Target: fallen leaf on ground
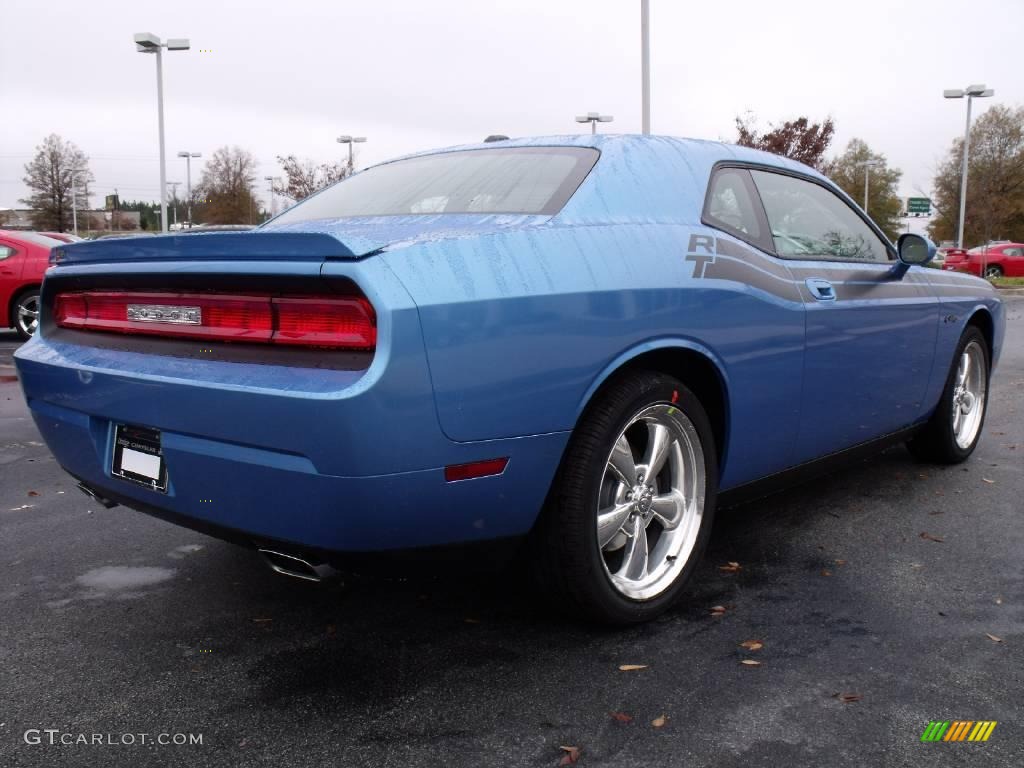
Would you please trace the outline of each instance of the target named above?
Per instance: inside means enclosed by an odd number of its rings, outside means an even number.
[[[39,492],[33,490],[29,490],[31,491],[28,491],[27,495],[31,497],[36,497],[40,495]]]
[[[274,620],[271,618],[254,618],[253,617],[252,622],[257,623],[262,623],[271,622]]]
[[[713,606],[710,610],[711,616],[721,616],[725,614],[727,610],[725,606],[719,606]]]
[[[649,665],[629,664],[624,664],[619,666],[619,671],[636,671],[646,669]]]
[[[837,559],[833,561],[836,566],[842,566],[846,564],[848,562],[844,559]]]
[[[827,577],[831,576],[832,572],[827,569],[822,569],[821,574],[822,576]]]
[[[764,647],[764,645],[762,641],[754,639],[748,640],[740,644],[740,646],[752,651],[757,651]]]
[[[986,633],[986,637],[987,637],[992,641],[996,643],[1001,643],[1003,642],[1002,638],[996,636],[988,633]]]
[[[336,628],[334,624],[329,624],[326,628],[326,635],[332,637],[336,635]]]
[[[863,695],[855,693],[837,693],[832,695],[845,703],[849,703],[856,702],[862,700]]]
[[[578,762],[580,754],[580,748],[573,746],[560,746],[561,750],[566,753],[559,762],[559,766],[564,766],[574,764]]]
[[[923,539],[935,542],[942,543],[944,540],[940,537],[935,536],[930,534],[926,532],[921,532],[919,536]]]
[[[748,666],[759,666],[763,663],[756,660],[748,659],[742,659],[741,664]]]
[[[996,597],[995,602],[997,605],[1001,605],[1003,602],[1002,598],[997,598]]]
[[[666,723],[668,718],[663,714],[657,718],[652,721],[651,725],[655,728],[659,728],[663,727]]]
[[[632,721],[633,717],[625,713],[619,712],[611,712],[611,717],[615,720],[622,723],[628,723]]]
[[[994,480],[988,478],[984,478],[983,476],[982,480],[987,483],[992,484],[996,483],[995,482]]]
[[[730,561],[725,565],[719,566],[719,570],[724,572],[733,573],[737,572],[743,568],[739,563],[734,561]]]
[[[464,623],[471,624],[479,624],[481,620],[473,618],[468,618],[468,617],[464,619]]]

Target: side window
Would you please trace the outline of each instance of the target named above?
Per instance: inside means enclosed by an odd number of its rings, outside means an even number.
[[[17,252],[16,250],[8,246],[0,245],[0,261],[4,260],[11,256],[15,255]]]
[[[1024,249],[1015,247],[1013,248],[1008,248],[1004,249],[1004,254],[1007,256],[1019,257],[1024,256]]]
[[[710,183],[702,217],[704,223],[723,230],[761,248],[771,249],[770,241],[763,225],[756,196],[749,173],[746,169],[725,167],[716,171]]]
[[[776,253],[783,258],[886,262],[890,257],[885,244],[851,207],[835,194],[821,185],[802,179],[778,173],[752,170],[751,175],[762,200],[774,240]]]

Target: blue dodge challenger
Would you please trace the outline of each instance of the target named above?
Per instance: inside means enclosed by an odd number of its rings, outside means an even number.
[[[666,609],[681,592],[707,542],[716,503],[748,497],[862,451],[902,440],[921,459],[950,463],[966,460],[982,434],[989,381],[1004,335],[1004,311],[992,288],[979,278],[925,268],[935,249],[921,237],[904,234],[895,247],[846,195],[816,171],[784,158],[723,144],[663,137],[585,136],[497,141],[410,156],[370,168],[301,202],[253,232],[106,240],[56,248],[42,290],[40,331],[15,356],[33,419],[59,463],[104,505],[118,503],[263,551],[275,570],[315,581],[330,567],[394,552],[468,552],[460,545],[517,543],[518,559],[553,594],[580,613],[618,624],[643,621]]]

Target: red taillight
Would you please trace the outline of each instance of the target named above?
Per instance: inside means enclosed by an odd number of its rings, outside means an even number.
[[[217,341],[255,342],[351,349],[372,350],[376,344],[376,320],[372,305],[363,297],[307,296],[278,297],[269,295],[184,294],[88,291],[58,294],[54,299],[53,312],[55,324],[65,328]]]

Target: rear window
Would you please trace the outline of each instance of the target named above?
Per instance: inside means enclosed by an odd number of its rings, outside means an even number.
[[[594,165],[599,155],[595,149],[575,147],[523,147],[456,151],[409,158],[373,167],[326,189],[290,209],[274,220],[277,224],[319,219],[364,216],[426,214],[555,214],[562,208]]]

